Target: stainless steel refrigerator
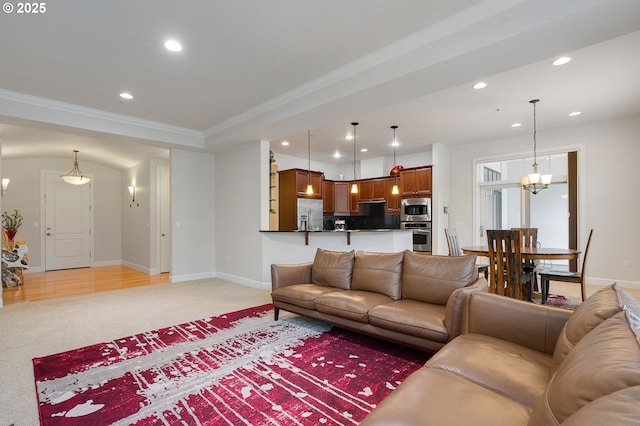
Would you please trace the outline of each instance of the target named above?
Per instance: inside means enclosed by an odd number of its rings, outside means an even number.
[[[297,198],[297,218],[298,230],[319,231],[323,229],[323,200],[311,199]]]

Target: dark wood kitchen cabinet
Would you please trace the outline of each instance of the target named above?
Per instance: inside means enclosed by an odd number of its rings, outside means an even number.
[[[352,195],[350,192],[350,187],[351,183],[342,181],[334,181],[334,215],[348,215],[352,214]],[[356,212],[357,210],[357,201],[356,203]]]
[[[358,181],[359,190],[358,197],[358,201],[362,202],[379,201],[384,201],[386,198],[386,182],[385,178],[376,178],[363,180]]]
[[[322,199],[323,179],[323,172],[310,171],[311,181],[314,191],[312,195],[306,193],[307,186],[309,182],[309,171],[302,169],[287,169],[279,172],[279,182],[280,196],[292,196],[296,198],[303,198]]]
[[[410,169],[405,169],[400,171],[400,185],[401,197],[405,198],[428,197],[432,196],[432,168],[430,167],[422,167]]]
[[[358,202],[366,202],[371,200],[372,194],[372,182],[369,180],[362,180],[357,182],[358,186]]]
[[[335,185],[333,181],[323,180],[323,215],[333,215],[335,210]]]
[[[400,214],[400,201],[401,197],[400,194],[392,194],[392,189],[397,180],[393,177],[389,177],[384,179],[385,183],[386,195],[386,213],[391,214]],[[399,186],[399,177],[396,182]]]

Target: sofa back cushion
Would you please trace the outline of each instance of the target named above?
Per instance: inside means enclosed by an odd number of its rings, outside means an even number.
[[[530,424],[558,424],[563,422],[586,405],[603,397],[628,388],[640,385],[640,306],[624,305],[623,310],[610,317],[585,335],[567,355],[555,373],[533,411]]]
[[[314,260],[311,273],[311,282],[315,284],[343,289],[349,289],[351,285],[352,275],[354,260],[354,251],[346,252],[342,252],[330,251],[318,248]]]
[[[615,283],[600,290],[586,299],[582,304],[578,306],[565,325],[557,341],[554,352],[553,365],[554,370],[560,365],[566,356],[581,339],[592,330],[604,321],[622,310],[623,303],[621,297],[621,290]],[[625,293],[624,297],[634,299]]]
[[[404,253],[380,253],[357,251],[355,258],[351,289],[368,291],[383,294],[388,296],[395,300],[401,299],[401,281]]]
[[[402,278],[402,298],[441,305],[445,305],[453,292],[476,281],[478,277],[478,271],[475,265],[476,255],[454,256],[438,256],[421,254],[406,250]]]

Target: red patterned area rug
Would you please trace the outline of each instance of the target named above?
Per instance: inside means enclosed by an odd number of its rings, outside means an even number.
[[[421,367],[428,358],[427,354],[331,327],[322,322],[298,316],[274,321],[271,304],[170,327],[33,360],[41,423],[45,425],[221,425],[358,424],[385,397],[412,372]]]
[[[545,304],[546,305],[563,308],[566,309],[575,310],[582,302],[580,298],[570,297],[566,297],[562,295],[549,294]]]

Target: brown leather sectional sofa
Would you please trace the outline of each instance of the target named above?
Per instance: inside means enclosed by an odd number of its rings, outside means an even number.
[[[384,425],[558,425],[569,426],[640,425],[640,304],[614,284],[597,292],[580,305],[574,313],[487,293],[476,292],[470,296],[468,307],[468,331],[455,338],[429,360],[425,366],[411,375],[371,412],[361,425],[365,426]]]
[[[336,252],[318,249],[313,263],[291,265],[275,264],[271,266],[272,282],[272,298],[277,321],[280,309],[327,321],[341,327],[428,351],[435,352],[460,333],[465,322],[465,308],[469,295],[478,291],[487,291],[487,281],[483,278],[479,279],[474,256],[451,257],[447,256],[431,256],[408,251],[396,253],[348,252]]]

